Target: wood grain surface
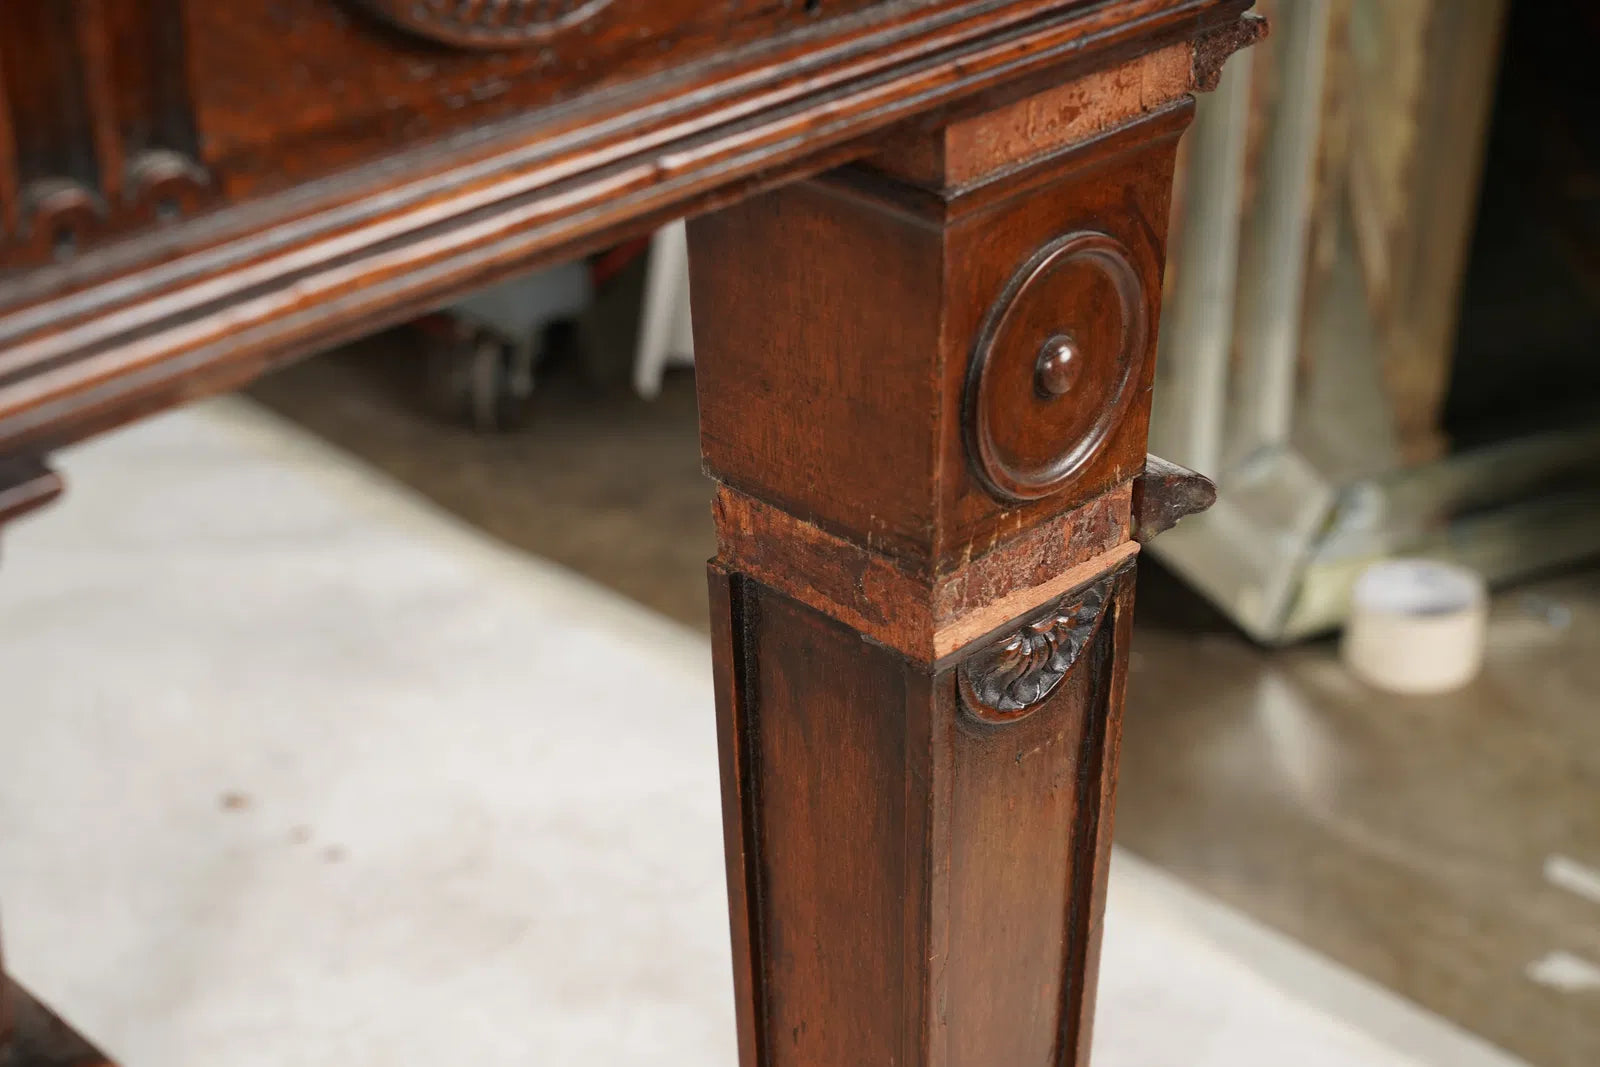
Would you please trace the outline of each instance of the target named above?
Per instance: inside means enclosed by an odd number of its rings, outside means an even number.
[[[709,5],[680,0],[564,0],[556,5],[432,0],[67,0],[0,7],[0,507],[19,513],[60,491],[40,456],[97,431],[245,381],[280,362],[412,315],[494,280],[688,215],[703,453],[718,492],[719,553],[710,570],[731,921],[742,1067],[1081,1067],[1087,1063],[1131,612],[1136,478],[1142,471],[1174,154],[1197,88],[1211,85],[1226,54],[1260,34],[1243,0],[783,0]],[[0,1060],[85,1067],[92,1059],[37,1059],[12,996]]]

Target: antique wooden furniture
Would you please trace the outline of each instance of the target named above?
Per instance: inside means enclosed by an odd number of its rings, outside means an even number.
[[[688,213],[704,458],[716,481],[715,654],[741,1057],[745,1067],[1084,1064],[1087,1055],[1137,542],[1204,500],[1204,486],[1167,468],[1141,481],[1172,165],[1196,90],[1214,87],[1223,60],[1263,29],[1238,0],[6,0],[0,22],[0,517],[26,510],[59,490],[43,461],[54,448],[185,400],[235,386],[277,363],[407,316],[512,272],[598,248]]]

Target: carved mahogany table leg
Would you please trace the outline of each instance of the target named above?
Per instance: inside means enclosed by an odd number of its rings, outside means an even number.
[[[945,127],[895,140],[874,160],[751,199],[690,223],[703,455],[717,481],[718,555],[710,567],[740,1045],[743,1067],[1068,1067],[1087,1063],[1133,593],[1134,480],[1142,473],[1167,212],[1176,140],[1190,118],[1191,55],[1186,45]],[[1140,493],[1144,533],[1168,524],[1205,495],[1158,465]]]

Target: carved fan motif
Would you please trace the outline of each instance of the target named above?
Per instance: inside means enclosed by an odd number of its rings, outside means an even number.
[[[1071,599],[1062,602],[968,660],[958,671],[964,705],[973,716],[990,722],[1004,722],[1023,717],[1050,696],[1071,670],[1096,631],[1115,580],[1115,574],[1105,577]]]
[[[471,48],[503,48],[536,43],[588,19],[610,4],[611,0],[357,0],[364,6],[404,29],[442,43]]]

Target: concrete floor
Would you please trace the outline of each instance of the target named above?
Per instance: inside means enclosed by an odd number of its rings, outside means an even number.
[[[1593,570],[1553,578],[1497,598],[1487,671],[1464,692],[1433,699],[1383,698],[1348,679],[1326,641],[1272,654],[1256,650],[1161,572],[1142,573],[1139,633],[1131,676],[1117,840],[1179,878],[1543,1067],[1591,1067],[1600,1060],[1600,654],[1600,574]],[[425,412],[417,386],[416,361],[392,335],[291,369],[259,385],[253,396],[403,481],[506,543],[570,567],[691,626],[705,627],[704,559],[712,552],[707,485],[698,470],[692,383],[685,374],[671,378],[661,402],[594,396],[558,372],[540,389],[527,430],[497,439],[450,427]]]
[[[9,966],[127,1067],[391,1067],[416,1064],[732,1067],[734,1027],[708,645],[704,637],[567,570],[496,543],[352,458],[246,403],[227,399],[146,422],[59,457],[74,491],[59,506],[11,531],[7,580],[0,584],[0,843],[0,896],[7,904]],[[1515,1067],[1519,1063],[1118,850],[1113,857],[1095,1030],[1097,1067]],[[623,651],[629,684],[604,685]]]

